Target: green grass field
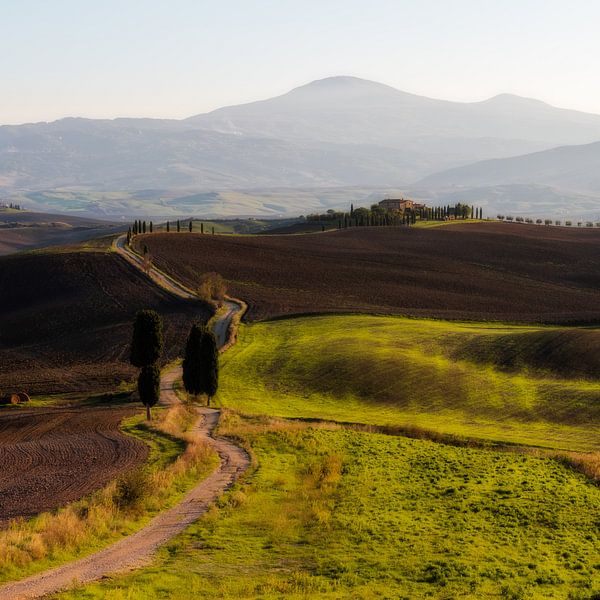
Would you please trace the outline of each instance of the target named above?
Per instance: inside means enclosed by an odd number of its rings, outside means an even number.
[[[58,596],[63,599],[101,599],[113,600],[212,598],[230,599],[275,598],[428,598],[595,599],[600,589],[599,489],[555,460],[516,453],[453,447],[426,441],[332,428],[314,428],[302,423],[279,422],[265,417],[241,418],[234,414],[226,414],[221,427],[222,433],[233,434],[252,449],[259,466],[244,482],[228,492],[210,512],[165,548],[150,568]]]
[[[600,381],[592,379],[597,353],[586,351],[596,348],[600,338],[599,330],[464,323],[372,316],[322,316],[273,321],[241,326],[238,344],[224,355],[220,390],[217,400],[220,404],[247,413],[299,418],[312,418],[382,425],[416,426],[462,436],[572,450],[596,450],[600,448]],[[567,378],[559,367],[561,339],[568,350],[561,356],[578,364],[578,378]]]

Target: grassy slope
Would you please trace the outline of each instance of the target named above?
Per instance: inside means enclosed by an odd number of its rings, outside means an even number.
[[[224,426],[250,444],[261,467],[251,477],[224,497],[217,507],[161,552],[158,560],[151,568],[59,596],[64,599],[231,598],[587,598],[600,589],[600,542],[597,525],[600,491],[552,459],[445,446],[427,441],[339,430],[317,429],[256,419],[239,423],[234,414]]]
[[[476,364],[469,355],[473,344],[488,345],[492,361],[495,340],[508,336],[530,342],[531,336],[580,332],[585,344],[589,335],[599,336],[598,331],[539,327],[486,325],[372,316],[328,316],[299,318],[242,326],[239,343],[224,356],[221,388],[218,397],[220,404],[246,412],[288,417],[316,418],[384,425],[414,425],[459,435],[576,450],[591,450],[600,448],[600,383],[593,380],[556,378],[532,368],[507,373],[505,364]]]

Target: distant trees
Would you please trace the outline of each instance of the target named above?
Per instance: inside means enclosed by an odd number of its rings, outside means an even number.
[[[190,394],[196,396],[203,394],[207,395],[207,405],[210,406],[210,400],[216,394],[218,387],[218,347],[214,334],[204,326],[195,323],[191,329],[187,342],[183,364],[183,381],[186,391]]]
[[[151,419],[150,408],[155,405],[158,400],[160,381],[160,373],[157,364],[162,354],[164,345],[162,321],[158,313],[152,310],[142,310],[137,313],[134,324],[130,355],[131,364],[141,369],[138,379],[138,390],[141,402],[147,407],[147,419]],[[158,384],[155,383],[158,377]]]

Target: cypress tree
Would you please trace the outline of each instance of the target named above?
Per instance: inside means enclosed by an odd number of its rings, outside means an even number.
[[[146,222],[144,219],[142,226],[142,231],[145,235],[146,231]]]
[[[190,218],[189,225],[189,232],[191,233],[193,230],[192,220]]]
[[[218,387],[218,348],[215,336],[211,331],[206,330],[201,339],[201,359],[204,366],[202,370],[202,392],[207,395],[207,405],[210,406],[210,400],[216,394]]]
[[[149,226],[149,232],[152,233],[153,233],[153,223],[154,222],[150,221]]]
[[[146,408],[147,420],[151,421],[151,407],[157,404],[160,397],[160,370],[156,364],[152,364],[143,367],[139,374],[137,383],[139,396],[142,403]]]
[[[202,221],[201,224],[201,234],[204,234],[204,225]]]
[[[212,227],[212,235],[216,234],[215,233],[215,229],[213,225]]]
[[[153,310],[142,310],[137,313],[134,324],[130,355],[130,360],[131,364],[137,367],[147,367],[158,361],[162,354],[164,345],[162,329],[162,321],[159,315]]]
[[[169,232],[170,232],[170,225],[169,221],[167,221],[166,226],[166,231]]]
[[[203,383],[203,369],[204,367],[202,351],[202,339],[207,330],[202,325],[194,324],[190,331],[186,345],[183,363],[183,381],[185,389],[189,394],[196,396],[204,392]]]
[[[180,220],[178,219],[176,224],[177,230],[177,232],[180,232]]]

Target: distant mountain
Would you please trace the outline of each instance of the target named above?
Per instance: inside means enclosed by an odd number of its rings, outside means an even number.
[[[495,159],[526,154],[567,144],[584,144],[600,140],[600,116],[556,108],[535,100],[503,94],[482,102],[464,103],[436,100],[402,92],[385,85],[350,77],[334,77],[310,83],[273,99],[225,108],[181,120],[139,119],[94,120],[69,118],[53,122],[0,127],[0,197],[46,192],[83,193],[77,208],[87,214],[108,214],[101,204],[117,192],[127,192],[136,197],[135,214],[144,212],[144,200],[136,194],[141,190],[163,190],[170,199],[212,191],[360,186],[379,189],[389,186],[400,188],[437,172],[466,165],[482,159]],[[38,209],[54,210],[51,200],[37,205]],[[304,205],[290,205],[289,212],[305,211]],[[152,197],[153,210],[159,210],[162,199]],[[170,215],[178,207],[171,204],[165,208]],[[575,189],[591,189],[594,184],[591,176],[588,187]],[[83,192],[93,195],[94,201],[90,202]],[[506,183],[499,172],[497,181]],[[65,211],[64,202],[55,206]]]
[[[512,153],[520,144],[524,147],[535,145],[548,147],[563,144],[576,144],[600,140],[600,116],[557,108],[536,100],[503,94],[482,102],[464,103],[432,99],[403,92],[382,84],[352,77],[333,77],[310,83],[272,99],[223,108],[187,119],[188,123],[222,133],[341,143],[365,143],[393,147],[404,147],[407,141],[416,143],[418,147],[433,151],[440,140],[452,140],[467,145],[469,141],[487,140],[490,147],[495,143],[500,154],[503,146]]]
[[[440,187],[457,186],[466,187],[517,184],[535,184],[587,193],[600,193],[600,141],[590,144],[559,147],[544,151],[508,158],[482,161],[434,174],[421,180],[418,185],[425,187]]]

